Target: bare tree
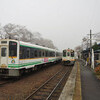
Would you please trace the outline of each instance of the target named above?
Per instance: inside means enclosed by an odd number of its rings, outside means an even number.
[[[95,32],[94,36],[93,36],[96,42],[100,42],[100,32],[96,33]]]
[[[88,37],[84,37],[82,40],[82,48],[85,49],[90,47],[89,38]]]
[[[40,45],[51,48],[55,49],[56,48],[57,49],[54,45],[52,41],[48,39],[44,39],[40,33],[39,32],[35,32],[33,33],[30,31],[24,26],[17,25],[9,23],[10,24],[5,25],[3,28],[5,34],[5,38],[9,38],[16,39],[23,41],[32,43]]]
[[[16,33],[14,33],[16,26],[16,25],[10,23],[6,25],[3,27],[3,28],[6,34],[5,35],[6,38],[13,38],[13,35]]]
[[[81,58],[82,46],[77,46],[75,49],[75,51],[77,54],[79,58]]]
[[[6,33],[5,37],[8,38],[16,39],[24,41],[26,41],[30,42],[30,39],[32,35],[32,33],[28,30],[27,30],[25,26],[22,26],[9,23],[10,24],[8,24],[4,26],[4,30]],[[31,35],[31,36],[30,36],[30,35]]]
[[[2,26],[1,25],[0,23],[0,39],[5,38],[5,34]]]
[[[44,39],[44,45],[47,47],[51,48],[56,49],[56,48],[51,40],[47,39]]]
[[[2,28],[0,23],[0,40],[2,37]]]
[[[34,34],[34,37],[39,39],[43,37],[42,36],[41,33],[37,32],[32,33]]]
[[[76,47],[75,48],[76,53],[77,52],[81,52],[82,50],[82,46],[78,46]]]

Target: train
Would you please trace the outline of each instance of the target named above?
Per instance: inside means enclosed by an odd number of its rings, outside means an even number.
[[[9,39],[0,39],[0,76],[3,77],[1,76],[10,77],[18,77],[22,75],[24,73],[28,71],[36,70],[39,67],[48,63],[51,63],[56,62],[61,60],[61,54],[58,50],[49,48],[47,47],[37,45],[26,42],[21,41],[17,40]]]
[[[67,48],[69,49],[65,49],[63,50],[62,63],[64,65],[74,65],[75,61],[75,54],[74,50]]]

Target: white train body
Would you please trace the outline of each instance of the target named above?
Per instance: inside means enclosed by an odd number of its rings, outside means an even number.
[[[48,48],[46,47],[39,46],[37,45],[24,42],[16,40],[8,39],[1,39],[0,42],[0,76],[20,76],[22,72],[23,73],[26,70],[30,69],[34,70],[37,64],[38,65],[44,64],[46,63],[53,62],[57,61],[61,59],[59,52],[57,50]]]
[[[64,50],[63,50],[62,63],[65,65],[74,65],[75,61],[75,57],[74,50],[70,49],[66,49]]]

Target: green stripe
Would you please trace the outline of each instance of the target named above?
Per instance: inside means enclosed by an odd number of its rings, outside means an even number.
[[[45,62],[39,61],[35,62],[33,62],[20,64],[8,64],[8,67],[11,68],[18,68],[31,65],[43,64]],[[57,59],[49,59],[48,62],[55,61]]]
[[[41,61],[37,61],[37,62],[26,63],[20,64],[8,64],[8,67],[11,68],[17,68],[27,66],[31,65],[42,64],[42,62]]]

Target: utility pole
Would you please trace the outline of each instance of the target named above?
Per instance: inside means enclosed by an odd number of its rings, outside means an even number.
[[[94,50],[92,48],[92,35],[95,35],[93,34],[92,34],[92,30],[90,28],[90,34],[88,34],[90,37],[90,64],[91,68],[95,69],[94,68]]]
[[[92,31],[90,29],[90,67],[92,63]]]

